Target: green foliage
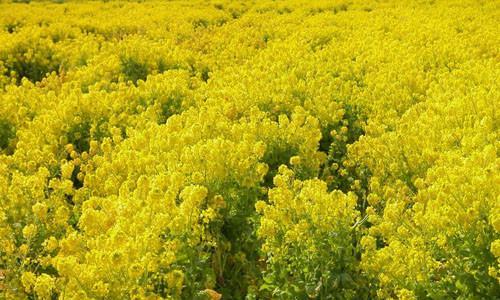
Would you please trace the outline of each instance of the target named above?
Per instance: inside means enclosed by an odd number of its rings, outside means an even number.
[[[69,143],[73,145],[76,151],[79,153],[86,151],[88,152],[90,147],[90,141],[93,140],[102,141],[106,137],[110,136],[107,126],[107,120],[101,118],[96,120],[86,119],[79,123],[75,124],[71,127],[69,129],[66,134]]]
[[[126,80],[130,81],[137,86],[137,81],[142,80],[146,80],[149,73],[149,69],[147,65],[138,61],[132,57],[121,57],[121,71],[125,76]]]
[[[5,120],[1,119],[0,120],[0,151],[3,151],[8,149],[12,140],[15,136],[16,134],[16,130],[14,126],[9,122]]]
[[[19,84],[24,77],[34,83],[40,81],[49,73],[54,72],[58,73],[62,62],[57,58],[56,58],[54,53],[50,48],[50,47],[47,41],[27,42],[31,44],[21,44],[17,45],[11,50],[3,55],[0,59],[4,60],[4,64],[6,68],[5,76],[9,76],[13,73]],[[17,24],[15,27],[10,27],[12,31],[17,28]]]
[[[167,97],[166,101],[160,104],[161,109],[160,114],[158,121],[159,124],[163,124],[173,115],[181,113],[182,109],[182,105],[183,95],[179,93],[173,93]]]

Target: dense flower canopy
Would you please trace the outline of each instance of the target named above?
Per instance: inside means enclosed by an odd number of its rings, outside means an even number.
[[[499,153],[500,87],[500,2],[467,0],[395,0],[189,1],[109,1],[0,2],[0,299],[278,299],[492,299],[500,294],[500,166]]]

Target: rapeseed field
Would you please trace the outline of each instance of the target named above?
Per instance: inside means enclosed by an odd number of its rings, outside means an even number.
[[[500,0],[397,0],[107,1],[8,1],[0,2],[0,299],[498,299],[500,295],[500,138]]]

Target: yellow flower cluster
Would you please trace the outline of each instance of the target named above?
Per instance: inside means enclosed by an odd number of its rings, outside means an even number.
[[[490,299],[500,294],[500,184],[499,135],[500,64],[499,5],[496,1],[454,0],[430,1],[365,0],[219,1],[51,1],[0,0],[0,299]]]
[[[356,235],[361,222],[359,211],[356,210],[357,198],[353,193],[345,194],[338,190],[328,193],[326,182],[316,179],[312,179],[303,181],[296,179],[293,171],[282,165],[274,179],[275,188],[269,191],[269,205],[262,201],[256,202],[256,210],[262,214],[258,236],[265,241],[262,246],[267,265],[264,276],[265,283],[260,289],[269,292],[266,297],[277,297],[297,299],[314,298],[324,299],[333,294],[344,297],[351,298],[361,294],[361,276],[356,259],[356,246],[352,242]],[[302,288],[290,289],[294,285]]]

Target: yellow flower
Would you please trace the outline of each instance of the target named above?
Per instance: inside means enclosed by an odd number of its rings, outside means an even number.
[[[497,278],[499,274],[498,275],[498,271],[497,268],[489,266],[491,267],[488,268],[488,272],[489,276],[494,277],[492,278]]]
[[[65,163],[62,165],[61,166],[61,173],[62,177],[66,179],[70,179],[74,169],[74,164],[70,162],[69,163]]]
[[[21,277],[21,281],[26,292],[31,292],[32,289],[35,285],[37,279],[35,274],[31,272],[23,272]]]
[[[405,289],[401,289],[397,292],[398,298],[398,299],[403,300],[412,300],[417,299],[415,295],[412,291]]]
[[[23,245],[19,246],[19,252],[24,256],[26,256],[28,254],[29,250],[29,246],[26,244],[21,244]]]
[[[106,297],[109,292],[109,285],[101,281],[99,281],[93,285],[93,289],[94,293],[100,297]]]
[[[259,177],[260,178],[262,179],[268,172],[269,168],[267,164],[263,163],[259,163],[257,166],[257,173]]]
[[[208,208],[202,212],[202,221],[206,224],[210,223],[213,220],[217,217],[217,214],[213,208]]]
[[[55,279],[49,275],[45,274],[41,274],[41,275],[37,277],[34,289],[36,293],[40,299],[51,299],[53,290],[54,290],[55,286]]]
[[[497,239],[491,243],[490,251],[492,252],[495,257],[500,258],[500,239]]]
[[[54,217],[54,222],[59,225],[66,225],[66,223],[69,217],[69,213],[70,213],[68,208],[64,206],[60,206],[56,211]]]
[[[69,154],[74,151],[74,146],[71,144],[67,144],[65,147],[66,152]]]
[[[56,250],[58,246],[58,242],[56,238],[52,236],[51,237],[46,240],[45,239],[44,245],[45,249],[50,252]]]
[[[301,158],[298,156],[292,156],[290,159],[290,163],[292,166],[296,166],[300,165],[301,161]]]
[[[364,236],[361,240],[361,245],[366,251],[375,250],[376,248],[376,239],[371,236]]]
[[[175,291],[180,291],[182,288],[184,280],[184,274],[179,270],[175,270],[173,271],[168,273],[166,278],[167,284],[169,288]]]
[[[192,179],[194,184],[195,183],[199,184],[203,182],[204,181],[204,177],[202,173],[200,172],[196,172],[192,174]]]
[[[205,289],[204,292],[208,295],[210,300],[220,300],[222,298],[222,294],[219,293],[213,290],[209,289]]]
[[[134,263],[129,267],[128,274],[131,278],[136,279],[141,276],[142,272],[143,272],[143,268],[140,264],[136,263]]]
[[[267,205],[264,201],[263,201],[260,200],[255,203],[255,208],[258,213],[263,214]]]
[[[23,232],[23,236],[28,240],[30,240],[34,238],[37,233],[37,226],[33,224],[29,224],[24,227],[22,231]]]
[[[493,215],[491,223],[492,225],[495,230],[495,231],[500,232],[500,212],[499,214],[495,214]]]
[[[224,199],[221,195],[217,195],[213,197],[212,204],[213,205],[215,209],[219,209],[224,208],[226,207],[226,203]]]
[[[32,206],[32,210],[35,215],[41,220],[45,220],[46,216],[47,216],[48,208],[46,204],[42,202],[39,202]]]

